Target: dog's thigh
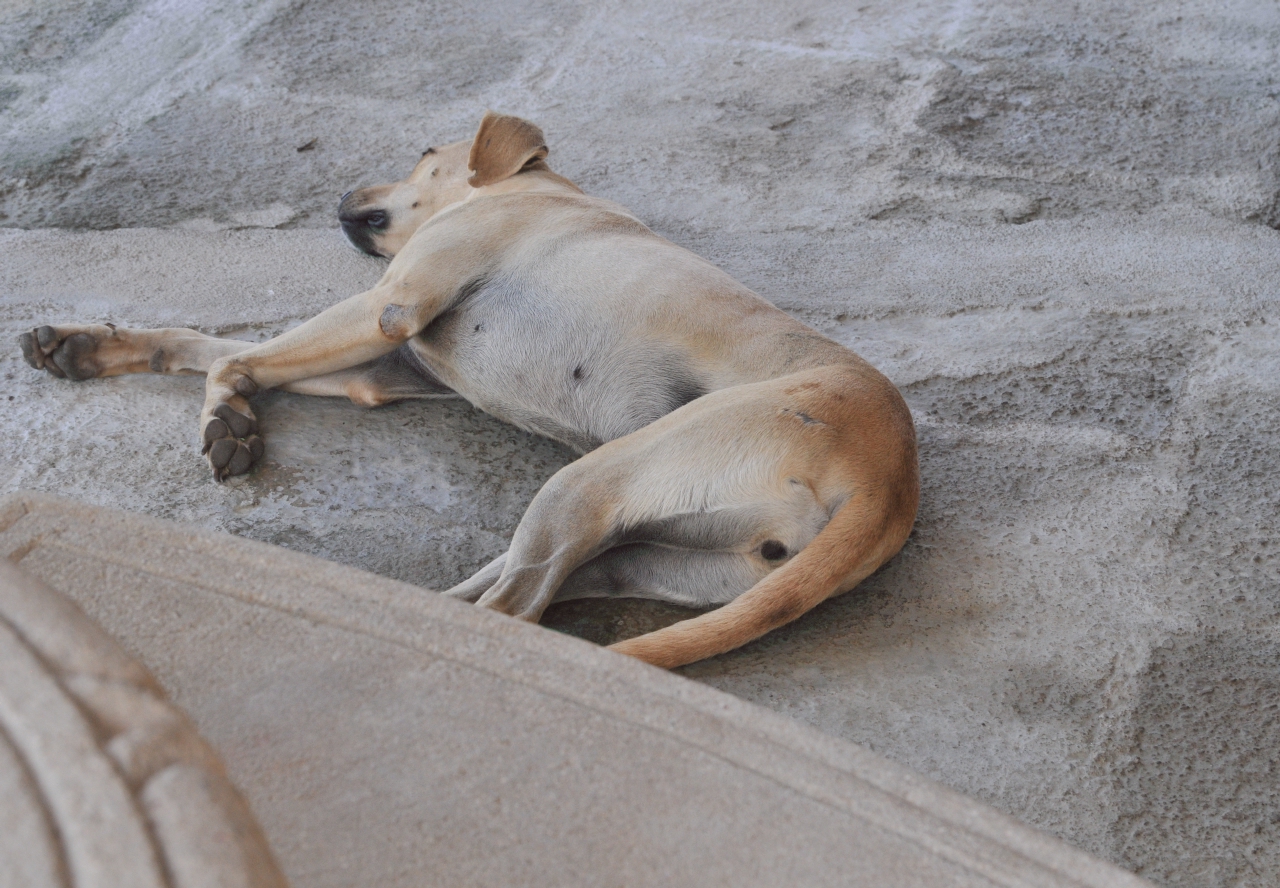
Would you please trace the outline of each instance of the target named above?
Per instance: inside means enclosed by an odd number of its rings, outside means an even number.
[[[727,553],[751,560],[767,572],[786,562],[812,540],[830,518],[830,512],[818,500],[813,486],[793,474],[793,468],[813,458],[806,447],[804,423],[746,392],[731,396],[709,395],[636,432],[602,446],[561,470],[538,492],[516,530],[501,576],[480,598],[477,603],[535,622],[576,570],[616,547],[643,543],[683,550]],[[709,589],[694,594],[686,584],[677,601],[698,593],[706,603],[730,599]],[[819,435],[822,423],[810,424]],[[651,592],[662,587],[650,582]]]
[[[640,598],[660,600],[695,608],[708,608],[727,603],[750,588],[772,570],[772,566],[750,552],[687,549],[646,543],[636,543],[616,547],[591,560],[574,571],[556,593],[555,602],[587,598]]]

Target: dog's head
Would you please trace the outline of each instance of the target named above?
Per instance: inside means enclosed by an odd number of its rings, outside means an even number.
[[[420,226],[444,208],[465,199],[475,190],[499,183],[523,172],[537,169],[546,170],[547,149],[542,131],[535,125],[520,118],[487,112],[474,139],[427,149],[407,179],[400,182],[361,189],[344,194],[337,212],[343,231],[355,246],[371,255],[393,257]]]

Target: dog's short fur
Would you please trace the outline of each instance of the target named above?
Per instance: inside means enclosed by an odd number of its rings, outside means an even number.
[[[534,622],[553,600],[611,596],[648,597],[716,610],[612,647],[667,668],[728,651],[796,618],[829,596],[851,589],[901,549],[912,527],[919,497],[916,446],[911,416],[896,387],[861,358],[780,311],[710,264],[656,235],[622,207],[587,195],[548,168],[542,131],[526,120],[489,113],[473,139],[426,151],[406,181],[345,194],[338,215],[349,240],[369,253],[393,258],[379,284],[274,339],[257,345],[183,330],[128,330],[105,326],[41,327],[21,337],[30,364],[71,380],[138,372],[207,373],[206,400],[200,418],[205,453],[217,479],[247,471],[264,450],[248,399],[265,388],[342,397],[369,407],[405,398],[461,397],[502,419],[568,444],[586,455],[557,473],[533,499],[505,554],[447,593]]]

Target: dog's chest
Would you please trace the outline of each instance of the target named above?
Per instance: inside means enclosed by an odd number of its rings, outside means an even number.
[[[696,376],[685,356],[669,342],[659,341],[648,328],[644,306],[610,304],[589,294],[562,293],[508,280],[484,282],[421,333],[412,343],[415,353],[445,383],[480,408],[510,422],[584,451],[633,431],[705,393],[705,384]]]

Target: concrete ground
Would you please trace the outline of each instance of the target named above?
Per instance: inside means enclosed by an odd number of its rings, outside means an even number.
[[[733,3],[432,3],[72,0],[15,0],[0,8],[0,218],[0,333],[8,340],[39,322],[190,325],[251,340],[277,332],[377,279],[381,265],[342,246],[331,217],[341,191],[401,176],[427,145],[467,137],[486,106],[531,117],[547,131],[553,167],[594,193],[623,202],[664,235],[707,256],[781,306],[864,354],[902,387],[919,423],[924,493],[918,530],[900,557],[856,591],[744,650],[684,670],[684,674],[868,747],[1164,885],[1269,885],[1280,881],[1280,560],[1280,468],[1280,311],[1280,7],[1250,0],[1153,4],[1014,2]],[[72,385],[31,372],[13,346],[1,353],[5,490],[41,489],[230,531],[436,588],[453,584],[500,551],[536,487],[572,455],[456,403],[399,405],[374,412],[282,394],[265,397],[266,465],[228,486],[212,484],[195,447],[198,380],[133,377]],[[549,623],[598,641],[675,618],[664,607],[583,603],[557,608]]]

